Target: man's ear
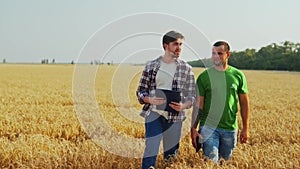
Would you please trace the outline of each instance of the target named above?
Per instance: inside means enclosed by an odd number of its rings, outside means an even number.
[[[227,58],[229,59],[230,58],[230,54],[231,54],[229,50],[227,53]]]
[[[168,45],[167,43],[163,43],[163,47],[165,51]]]

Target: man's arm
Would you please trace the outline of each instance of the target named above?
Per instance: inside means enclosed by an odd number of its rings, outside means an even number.
[[[143,102],[146,103],[154,105],[158,105],[163,104],[167,101],[163,98],[159,97],[151,97],[147,96],[143,98]]]
[[[250,107],[248,98],[248,94],[239,94],[239,102],[241,110],[240,111],[242,119],[243,127],[240,134],[240,142],[242,143],[246,143],[248,139],[249,135],[248,136],[249,121],[250,111]]]
[[[202,96],[197,96],[197,98],[193,107],[192,116],[192,122],[191,127],[195,129],[197,129],[198,124],[200,120],[200,116],[199,113],[200,115],[199,109],[202,110],[203,110],[204,97]]]
[[[196,142],[197,137],[201,137],[202,136],[198,133],[197,129],[200,119],[200,113],[202,113],[198,111],[203,110],[204,98],[203,96],[197,96],[196,102],[194,104],[192,114],[191,131],[191,137],[193,146],[196,148],[197,143]]]
[[[168,105],[175,110],[180,112],[180,111],[191,108],[196,101],[196,88],[195,83],[194,74],[191,68],[192,67],[187,66],[188,72],[186,80],[186,85],[185,83],[184,90],[185,88],[183,95],[185,99],[181,103],[172,102]]]
[[[150,62],[149,64],[147,64],[142,72],[138,86],[138,88],[136,92],[136,95],[140,104],[148,104],[150,103],[149,98],[144,98],[147,97],[149,97],[150,84],[151,78],[150,80],[151,76],[150,70],[151,64]],[[147,101],[149,102],[144,102]]]

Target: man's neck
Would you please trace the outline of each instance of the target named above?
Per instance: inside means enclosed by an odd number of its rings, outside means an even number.
[[[216,65],[215,64],[214,68],[219,71],[226,71],[228,68],[229,67],[227,63],[223,65],[218,66]]]
[[[176,61],[177,58],[174,58],[172,55],[165,53],[166,54],[162,56],[162,61],[168,64],[168,63],[172,63]]]

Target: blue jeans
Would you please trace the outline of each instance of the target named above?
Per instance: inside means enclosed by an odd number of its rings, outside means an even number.
[[[200,129],[200,134],[202,135],[203,139],[203,150],[204,156],[205,156],[211,159],[216,163],[221,158],[225,158],[223,159],[228,160],[232,155],[233,149],[235,148],[237,141],[237,130],[230,131],[230,130],[215,129],[207,126],[201,126]]]
[[[151,113],[145,118],[146,122],[145,124],[146,134],[146,145],[142,161],[142,167],[143,169],[147,169],[151,166],[155,167],[156,165],[156,158],[158,154],[160,142],[163,138],[164,159],[167,159],[171,156],[176,156],[178,152],[180,138],[182,125],[182,122],[169,122],[162,116],[155,112],[151,111]]]

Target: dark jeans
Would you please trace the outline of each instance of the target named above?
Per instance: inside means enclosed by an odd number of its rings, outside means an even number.
[[[155,167],[156,165],[156,158],[158,154],[160,142],[163,137],[163,140],[164,158],[167,159],[171,156],[176,156],[178,152],[182,125],[182,122],[170,122],[170,123],[162,116],[157,113],[152,111],[145,119],[146,120],[145,124],[146,134],[146,145],[142,162],[142,167],[143,169],[147,169],[151,166]]]

